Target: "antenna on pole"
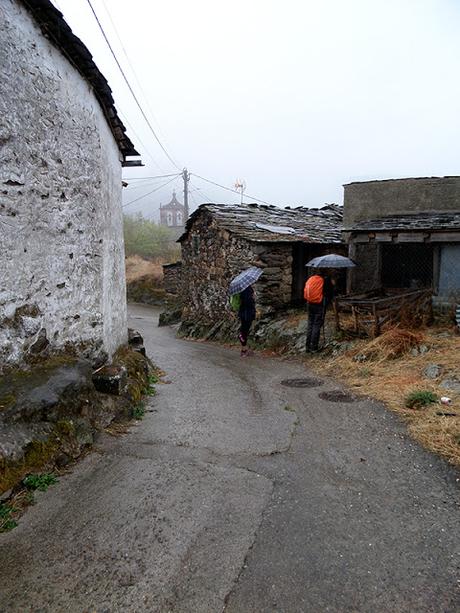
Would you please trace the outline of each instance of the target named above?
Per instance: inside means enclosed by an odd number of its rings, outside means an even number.
[[[235,190],[239,191],[241,196],[241,205],[243,204],[243,200],[244,192],[246,189],[246,181],[243,179],[236,179],[235,184],[234,183]]]

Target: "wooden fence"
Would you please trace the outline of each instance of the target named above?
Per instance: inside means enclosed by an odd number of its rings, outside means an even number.
[[[336,323],[336,327],[338,331],[343,329],[343,315],[351,313],[354,332],[358,334],[364,332],[373,337],[377,336],[381,333],[383,324],[392,324],[403,323],[415,325],[423,325],[432,320],[432,289],[416,290],[395,290],[387,289],[365,294],[345,296],[337,298],[334,302],[334,308]]]

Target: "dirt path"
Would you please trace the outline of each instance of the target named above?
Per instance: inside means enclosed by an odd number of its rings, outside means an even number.
[[[311,376],[297,363],[256,357],[242,361],[235,350],[178,340],[171,329],[156,327],[156,312],[142,307],[131,307],[131,324],[143,333],[150,356],[168,373],[171,385],[160,385],[145,419],[123,438],[103,440],[101,453],[93,454],[40,498],[14,531],[0,537],[0,611],[70,611],[74,612],[155,611],[256,613],[364,612],[452,612],[460,610],[459,571],[460,534],[458,474],[409,440],[396,417],[372,401],[330,403],[317,395],[339,387],[328,379],[309,389],[281,386],[283,379]]]

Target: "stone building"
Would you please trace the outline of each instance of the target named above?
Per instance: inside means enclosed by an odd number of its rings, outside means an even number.
[[[308,260],[316,256],[332,252],[347,253],[346,245],[341,244],[342,207],[332,204],[319,209],[298,208],[294,209],[252,204],[234,205],[203,204],[193,213],[187,222],[185,232],[179,239],[182,249],[181,281],[183,290],[183,322],[199,321],[205,324],[211,324],[228,315],[228,285],[232,278],[242,270],[252,265],[263,268],[264,272],[256,286],[257,302],[263,312],[268,313],[303,301],[303,289],[307,272],[305,265]]]
[[[349,255],[359,264],[350,275],[350,291],[357,292],[383,287],[392,288],[432,288],[436,296],[435,301],[444,302],[458,299],[460,295],[460,177],[431,177],[362,182],[344,185],[344,235],[349,244]]]
[[[121,171],[123,165],[137,165],[126,157],[138,155],[116,112],[110,88],[93,61],[89,51],[73,33],[58,10],[47,0],[3,0],[0,4],[0,77],[2,93],[0,97],[0,265],[1,275],[0,298],[0,367],[20,365],[32,355],[45,351],[59,351],[70,344],[89,357],[111,355],[127,337],[127,329],[121,199]]]
[[[179,238],[184,231],[185,227],[186,217],[185,206],[178,201],[176,196],[176,192],[173,190],[172,199],[167,205],[160,205],[160,224],[171,229],[174,234],[176,239]]]
[[[179,261],[172,263],[163,265],[163,286],[167,296],[178,298],[180,297],[181,289],[181,277],[182,263]]]

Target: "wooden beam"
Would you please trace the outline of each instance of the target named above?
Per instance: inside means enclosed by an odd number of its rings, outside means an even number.
[[[429,242],[455,242],[460,243],[460,232],[432,232],[429,238]]]
[[[398,233],[395,238],[395,242],[404,243],[423,243],[430,235],[426,233],[421,233],[415,232],[413,233]]]
[[[375,241],[378,242],[393,242],[393,237],[392,233],[388,232],[377,232],[375,236]]]

